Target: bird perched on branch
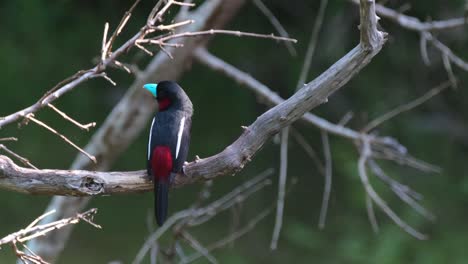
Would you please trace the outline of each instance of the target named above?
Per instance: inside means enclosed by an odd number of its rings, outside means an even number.
[[[191,123],[191,119],[193,112],[192,104],[189,98],[181,87],[177,83],[170,81],[163,81],[156,84],[154,83],[145,84],[143,87],[151,93],[158,103],[158,110],[152,120],[149,136],[147,159],[147,171],[154,184],[155,202],[155,214],[157,223],[161,226],[164,222],[167,216],[168,206],[168,190],[177,173],[182,172],[183,165],[186,160],[189,148]]]

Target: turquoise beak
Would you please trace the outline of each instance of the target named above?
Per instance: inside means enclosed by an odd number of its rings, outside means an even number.
[[[147,89],[156,99],[157,96],[157,85],[159,84],[152,83],[148,83],[143,86],[143,88]]]

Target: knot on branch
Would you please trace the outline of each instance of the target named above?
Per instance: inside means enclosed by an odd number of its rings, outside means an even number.
[[[84,177],[82,181],[80,186],[80,190],[91,195],[96,195],[101,193],[104,192],[104,182],[97,178],[89,177]]]

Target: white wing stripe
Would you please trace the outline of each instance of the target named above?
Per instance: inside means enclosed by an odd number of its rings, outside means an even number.
[[[176,155],[176,159],[177,159],[179,152],[181,144],[182,136],[185,124],[185,117],[183,117],[180,123],[180,125],[177,137]]]
[[[148,161],[150,159],[151,149],[151,148],[152,132],[154,123],[155,121],[155,116],[152,121],[149,135],[148,147],[148,151],[147,153],[148,159],[147,157]]]

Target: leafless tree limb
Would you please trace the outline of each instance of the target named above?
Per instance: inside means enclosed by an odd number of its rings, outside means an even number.
[[[321,208],[320,212],[319,223],[319,228],[323,229],[325,226],[326,219],[332,183],[332,158],[330,146],[329,141],[328,133],[322,130],[321,134],[323,149],[325,164],[325,170],[324,179],[325,177],[324,189]]]
[[[377,14],[392,21],[406,29],[419,32],[421,36],[421,42],[420,42],[423,61],[427,64],[429,64],[429,59],[427,55],[426,46],[427,40],[442,53],[443,59],[444,56],[457,66],[465,71],[468,71],[468,63],[453,53],[451,49],[435,38],[431,32],[456,28],[466,25],[466,21],[463,17],[437,21],[423,22],[417,18],[405,15],[399,12],[376,3],[375,8]],[[359,0],[348,0],[355,4],[359,4]]]
[[[254,5],[262,12],[276,30],[280,36],[287,38],[289,38],[289,34],[280,22],[269,8],[260,0],[253,0]],[[289,42],[284,42],[289,52],[292,56],[296,56],[297,52],[294,46]]]
[[[365,189],[366,193],[377,206],[391,219],[401,228],[409,234],[413,236],[418,239],[423,240],[427,238],[425,235],[414,229],[398,216],[387,204],[375,191],[371,185],[367,173],[367,163],[372,154],[372,150],[368,141],[364,140],[361,147],[361,154],[358,163],[358,169],[361,181]]]
[[[46,224],[42,225],[38,225],[39,221],[44,218],[51,214],[55,213],[55,211],[51,211],[45,214],[40,216],[36,219],[29,225],[25,228],[4,237],[0,239],[0,245],[11,244],[16,254],[21,261],[25,262],[30,261],[33,263],[49,263],[44,261],[40,256],[31,251],[28,247],[23,244],[25,242],[47,234],[52,231],[60,229],[67,226],[76,224],[82,221],[86,222],[91,225],[95,227],[100,229],[101,227],[93,222],[93,216],[97,213],[97,209],[93,208],[83,213],[77,214],[75,216]],[[24,247],[30,252],[29,254],[18,249],[18,243]]]
[[[172,0],[168,0],[162,8],[158,10],[159,5],[157,4],[148,18],[146,25],[142,27],[138,33],[113,52],[110,49],[115,39],[131,16],[131,12],[139,1],[136,1],[134,5],[127,11],[116,30],[107,42],[107,35],[109,27],[108,23],[105,24],[101,53],[101,60],[98,65],[89,70],[81,71],[65,80],[61,82],[55,87],[50,90],[36,103],[24,109],[9,115],[0,119],[0,128],[30,114],[34,113],[53,102],[64,94],[74,89],[80,84],[90,79],[98,77],[103,77],[115,86],[115,82],[110,79],[104,71],[109,66],[114,65],[118,57],[135,45],[146,50],[140,45],[143,43],[148,43],[162,46],[183,47],[183,44],[168,43],[168,41],[175,39],[189,37],[194,37],[203,35],[224,34],[239,36],[245,36],[295,42],[297,41],[289,38],[277,37],[272,34],[268,35],[237,31],[211,29],[197,32],[190,31],[165,35],[160,35],[155,37],[145,38],[150,34],[156,31],[167,30],[171,30],[194,22],[190,20],[169,25],[155,26],[156,22],[160,21],[168,9],[174,5],[184,6],[184,3]]]
[[[301,88],[301,87],[305,82],[309,73],[312,60],[318,40],[318,36],[323,22],[326,8],[328,4],[328,0],[320,0],[320,7],[317,15],[314,22],[312,33],[310,38],[309,43],[305,57],[298,81],[296,90]]]
[[[31,163],[30,162],[29,160],[21,156],[13,151],[12,151],[5,146],[6,145],[0,144],[0,149],[1,149],[17,159],[25,165],[35,169],[39,169]]]
[[[0,142],[5,141],[17,141],[19,140],[15,137],[7,137],[5,138],[0,138]]]
[[[274,92],[268,87],[261,83],[250,75],[240,70],[217,57],[213,55],[204,49],[200,49],[195,52],[195,58],[201,63],[211,68],[224,74],[233,79],[237,82],[244,85],[254,91],[259,96],[269,105],[277,105],[286,101]],[[358,140],[362,137],[362,133],[340,125],[337,125],[315,115],[310,113],[305,113],[302,118],[302,120],[330,133],[342,137],[353,140]],[[404,147],[397,143],[394,139],[381,137],[383,138],[374,137],[373,143],[394,145],[394,147],[398,149]]]
[[[362,43],[357,46],[346,55],[313,81],[306,85],[287,100],[258,117],[256,121],[246,129],[242,135],[232,144],[220,153],[214,156],[189,163],[185,168],[186,177],[182,175],[175,178],[175,185],[181,185],[195,182],[201,179],[207,180],[224,175],[231,175],[241,170],[252,157],[270,137],[299,118],[311,109],[327,101],[328,96],[341,87],[364,67],[380,50],[385,41],[383,33],[378,31],[375,26],[375,13],[372,16],[373,2],[363,1],[361,29]],[[62,190],[67,191],[68,187]]]
[[[369,221],[374,232],[375,233],[377,234],[379,231],[379,227],[375,213],[374,209],[373,204],[372,198],[368,195],[366,195],[366,205],[367,213],[369,220]]]
[[[233,206],[242,202],[249,198],[249,196],[255,193],[272,182],[269,178],[272,174],[272,170],[268,170],[247,181],[227,194],[220,198],[203,207],[185,209],[174,214],[159,228],[155,232],[151,234],[137,254],[132,263],[135,264],[142,263],[147,253],[150,249],[152,244],[156,241],[172,227],[178,227],[177,230],[179,230],[183,227],[188,227],[200,225],[211,219],[223,211],[227,210]],[[205,253],[210,251],[214,248],[208,248]]]
[[[250,220],[247,224],[238,230],[232,233],[228,236],[214,243],[207,246],[206,248],[209,252],[219,248],[221,248],[238,239],[255,228],[257,224],[272,212],[272,208],[267,208],[261,212],[256,216]],[[189,256],[184,260],[180,263],[190,263],[194,261],[203,255],[197,252]]]
[[[408,103],[399,106],[371,121],[362,129],[362,132],[368,132],[385,122],[398,115],[404,112],[409,111],[422,104],[433,97],[449,87],[450,87],[451,81],[445,82],[433,88],[427,92],[423,95]]]
[[[405,15],[400,12],[386,7],[380,4],[375,4],[375,10],[377,14],[388,19],[389,19],[410,30],[417,31],[437,31],[456,28],[464,26],[466,22],[463,17],[437,21],[437,20],[430,21],[426,22],[422,22],[417,18]],[[348,0],[357,5],[360,4],[360,0]]]
[[[0,188],[30,194],[55,195],[86,196],[104,194],[130,193],[135,192],[149,191],[153,189],[152,185],[145,172],[146,171],[126,172],[103,172],[91,171],[69,170],[43,170],[24,168],[17,166],[10,159],[5,156],[0,155]]]
[[[54,106],[55,105],[49,104],[48,106],[65,119],[69,121],[74,124],[81,129],[88,131],[89,131],[89,129],[96,126],[96,124],[95,122],[89,123],[84,125],[82,124],[70,117],[65,113]]]
[[[388,176],[378,164],[373,160],[369,160],[369,167],[374,174],[375,175],[389,186],[394,193],[403,201],[413,208],[417,212],[431,221],[435,221],[435,216],[430,212],[422,206],[415,200],[421,200],[422,196],[407,186],[402,184]]]
[[[319,158],[317,153],[307,141],[302,134],[297,131],[291,127],[290,131],[293,137],[297,142],[304,150],[311,159],[312,159],[316,166],[319,172],[325,177],[325,170],[324,166],[322,162]]]
[[[287,174],[288,154],[288,149],[289,129],[283,129],[281,133],[280,167],[280,171],[278,187],[278,193],[276,211],[275,223],[270,246],[271,249],[274,250],[277,248],[278,241],[280,234],[282,226],[283,218],[283,214],[286,191]]]
[[[218,263],[218,262],[215,257],[210,254],[208,249],[206,248],[191,235],[187,231],[183,231],[181,235],[182,235],[182,238],[186,240],[193,248],[203,256],[211,263],[214,264]]]
[[[74,143],[62,134],[58,132],[43,122],[35,118],[33,113],[29,113],[31,114],[26,115],[24,119],[32,121],[36,124],[46,129],[59,137],[67,143],[85,155],[91,160],[95,163],[97,162],[95,157],[91,155],[81,148]]]

